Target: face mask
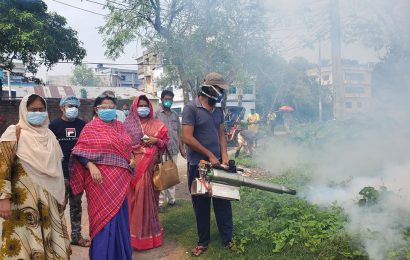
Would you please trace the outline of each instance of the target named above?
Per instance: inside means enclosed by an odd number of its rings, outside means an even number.
[[[137,111],[138,111],[139,116],[143,118],[147,117],[150,113],[150,108],[148,107],[138,107]]]
[[[202,87],[202,89],[201,93],[208,97],[208,103],[210,106],[214,106],[215,104],[220,102],[223,100],[224,96],[224,92],[222,91],[218,91],[218,89],[213,86],[208,86],[206,85]],[[210,89],[212,88],[216,94],[216,96],[210,94]]]
[[[104,121],[111,121],[116,118],[116,109],[100,109],[99,108],[98,113],[99,118],[103,120]]]
[[[48,112],[28,112],[27,115],[27,121],[32,125],[42,125],[46,119],[48,114],[46,113]]]
[[[125,112],[123,113],[127,116],[129,112],[129,110],[127,109],[122,111]]]
[[[166,108],[171,108],[171,107],[173,103],[171,100],[167,100],[163,101],[163,106]]]
[[[76,118],[77,118],[78,114],[78,108],[76,107],[69,107],[71,108],[66,108],[65,111],[65,115],[68,119],[73,120]]]

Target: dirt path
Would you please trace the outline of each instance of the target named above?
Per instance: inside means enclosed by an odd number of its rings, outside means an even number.
[[[188,259],[188,252],[183,248],[179,246],[173,241],[169,240],[165,237],[164,245],[158,248],[141,252],[133,251],[133,259],[148,259]],[[178,160],[178,164],[181,182],[176,188],[176,196],[177,200],[180,199],[189,200],[190,198],[187,183],[186,169],[187,167],[186,161],[181,156]],[[89,231],[88,220],[87,207],[87,203],[84,195],[83,199],[83,203],[82,207],[83,211],[82,218],[82,233],[84,237],[88,237]],[[76,246],[72,246],[73,253],[72,254],[72,259],[77,260],[84,260],[89,259],[88,254],[88,248],[84,248]],[[71,229],[69,221],[69,213],[68,208],[65,213],[68,229],[70,235]]]

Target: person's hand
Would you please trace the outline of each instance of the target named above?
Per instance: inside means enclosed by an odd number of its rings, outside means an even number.
[[[213,155],[209,156],[209,161],[212,165],[213,166],[219,166],[220,164],[220,163],[217,157],[214,156],[216,155],[211,154]]]
[[[6,219],[10,218],[12,214],[11,209],[11,204],[10,199],[6,198],[8,199],[1,199],[0,202],[0,217],[4,218],[2,219]]]
[[[229,158],[227,154],[223,154],[222,157],[222,163],[223,165],[228,166],[229,164]]]
[[[136,163],[135,159],[131,159],[129,165],[130,168],[133,169],[136,167]]]
[[[90,172],[92,178],[97,184],[101,184],[103,180],[102,177],[101,173],[98,168],[94,163],[90,163],[89,161],[88,166],[88,168]]]
[[[158,142],[158,138],[150,136],[149,138],[145,143],[150,146],[154,145]]]
[[[184,148],[181,148],[180,151],[181,156],[185,159],[187,158],[187,156],[186,152]]]

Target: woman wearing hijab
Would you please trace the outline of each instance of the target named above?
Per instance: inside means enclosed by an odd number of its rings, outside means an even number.
[[[0,259],[69,259],[71,253],[69,237],[67,231],[62,204],[64,203],[65,189],[62,168],[62,161],[63,155],[59,144],[54,135],[48,128],[49,121],[46,103],[42,97],[34,94],[23,97],[19,107],[19,124],[9,126],[0,139],[0,215],[5,221],[3,222],[0,255]]]
[[[134,161],[131,155],[132,151],[131,140],[124,128],[123,124],[116,120],[116,111],[115,107],[116,99],[108,95],[102,95],[96,98],[94,105],[94,111],[97,116],[84,127],[71,155],[70,164],[70,183],[73,194],[79,194],[85,190],[87,198],[91,244],[89,253],[90,259],[106,260],[113,259],[132,259],[132,250],[130,242],[129,219],[127,195],[129,188]]]
[[[154,118],[154,112],[151,103],[144,94],[135,98],[128,116],[124,124],[127,131],[131,138],[132,142],[133,151],[137,165],[135,169],[136,175],[131,182],[131,190],[128,196],[130,213],[130,220],[131,242],[133,248],[137,250],[145,250],[161,246],[163,242],[163,231],[159,219],[159,192],[154,190],[152,181],[154,168],[159,156],[165,148],[168,142],[167,129],[165,125],[160,121]]]
[[[89,253],[91,259],[132,259],[132,252],[130,238],[127,195],[129,188],[134,161],[132,157],[131,140],[124,128],[123,124],[116,120],[115,98],[108,95],[101,95],[95,99],[94,110],[97,116],[85,126],[71,154],[70,163],[70,183],[73,194],[79,194],[85,190],[88,206],[88,216],[90,224],[90,231],[91,245]]]

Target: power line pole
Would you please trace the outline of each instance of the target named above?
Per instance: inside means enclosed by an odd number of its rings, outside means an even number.
[[[339,0],[330,0],[330,4],[331,12],[330,10],[331,32],[331,48],[332,70],[332,77],[333,99],[333,117],[336,119],[343,119],[344,115],[344,94],[342,69],[341,50],[341,32],[340,23],[339,4]]]
[[[321,59],[322,61],[321,54],[321,40],[319,37],[319,42],[318,65],[318,75],[319,75],[318,79],[319,87],[318,91],[319,99],[318,105],[319,113],[319,120],[321,123],[322,119],[322,70]]]

